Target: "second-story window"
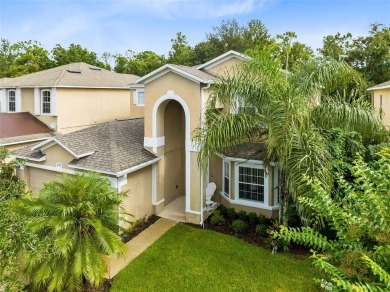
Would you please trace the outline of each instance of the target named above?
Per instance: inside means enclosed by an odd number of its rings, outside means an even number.
[[[41,92],[42,110],[42,114],[50,114],[51,112],[51,91],[49,90],[42,90]]]
[[[14,90],[9,90],[8,93],[8,111],[11,112],[16,112],[16,91]]]
[[[138,105],[143,106],[145,102],[144,91],[139,91],[137,92],[138,96]]]

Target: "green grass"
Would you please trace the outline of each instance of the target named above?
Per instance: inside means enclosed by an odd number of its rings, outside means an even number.
[[[224,290],[251,291],[318,291],[312,279],[316,276],[308,258],[295,258],[291,255],[280,253],[272,255],[270,251],[247,243],[234,237],[207,230],[193,228],[179,223],[169,231],[132,262],[114,278],[111,291],[186,291],[220,291]]]

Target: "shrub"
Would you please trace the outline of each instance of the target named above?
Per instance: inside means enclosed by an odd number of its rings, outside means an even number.
[[[218,210],[219,210],[221,215],[225,217],[226,215],[227,217],[227,210],[226,206],[225,206],[222,204],[220,204],[217,209]]]
[[[212,216],[210,220],[210,223],[213,225],[221,226],[225,224],[225,220],[223,216],[221,215],[220,211],[216,210],[217,211],[214,211]]]
[[[256,233],[263,237],[267,237],[268,235],[267,231],[268,227],[267,226],[263,224],[260,224],[256,226]]]
[[[255,225],[258,223],[258,217],[256,213],[254,212],[250,212],[248,215],[248,220],[250,224]]]
[[[239,219],[238,219],[234,221],[232,225],[233,230],[237,233],[242,233],[246,230],[247,226],[247,224],[243,221]]]
[[[234,208],[227,208],[226,212],[228,213],[226,214],[229,219],[234,220],[236,219],[238,215],[237,214],[237,213]]]
[[[267,235],[268,233],[270,239],[268,243],[268,247],[272,248],[272,253],[274,253],[277,251],[283,251],[285,252],[289,250],[289,246],[290,244],[289,240],[284,239],[279,236],[279,232],[284,228],[283,226],[278,224],[279,223],[275,223],[267,229]]]
[[[272,223],[272,219],[265,217],[265,215],[261,214],[259,214],[258,219],[259,224],[263,224],[269,227],[270,226],[271,226],[273,222]]]
[[[248,221],[248,217],[247,213],[243,210],[241,210],[240,212],[239,210],[238,217],[239,219],[243,221]]]

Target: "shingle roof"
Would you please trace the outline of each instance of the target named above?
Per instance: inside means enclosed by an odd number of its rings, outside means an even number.
[[[0,138],[5,138],[36,134],[51,133],[52,131],[50,128],[30,113],[26,112],[22,112],[18,113],[0,113]]]
[[[210,73],[208,73],[206,72],[193,67],[191,67],[180,65],[175,65],[171,64],[171,66],[178,68],[178,69],[197,77],[200,79],[201,79],[206,83],[210,81],[214,81],[216,78],[216,76]]]
[[[154,154],[144,149],[143,145],[144,135],[144,119],[129,119],[127,120],[117,120],[100,124],[68,134],[56,136],[55,138],[68,148],[77,153],[93,152],[92,154],[69,162],[70,167],[93,170],[99,172],[116,174],[125,170],[153,160],[157,158]],[[31,146],[14,151],[14,154],[19,157],[23,157],[30,158],[40,152],[40,150],[31,150]]]
[[[52,135],[49,133],[42,133],[44,134],[39,134],[25,135],[13,137],[0,138],[0,146],[6,146],[10,145],[21,144],[29,142],[33,142],[45,140],[51,137]]]
[[[247,142],[245,143],[239,144],[232,147],[222,152],[223,155],[227,157],[238,158],[250,160],[264,160],[264,158],[265,144],[260,142]]]
[[[386,81],[388,82],[384,82],[380,84],[373,86],[367,89],[367,90],[371,90],[382,89],[390,88],[390,81]]]
[[[11,78],[4,78],[0,79],[0,87],[77,87],[100,88],[127,88],[127,85],[133,82],[140,77],[130,74],[122,74],[114,72],[84,63],[80,62],[81,63],[73,63],[46,70],[22,76]]]

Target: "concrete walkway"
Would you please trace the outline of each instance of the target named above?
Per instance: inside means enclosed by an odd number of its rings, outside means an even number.
[[[158,239],[166,232],[179,222],[163,218],[160,219],[143,231],[138,235],[134,238],[125,244],[126,252],[124,257],[118,257],[115,255],[108,257],[107,262],[107,273],[106,278],[111,279],[130,263],[134,259],[144,251],[152,244]]]

